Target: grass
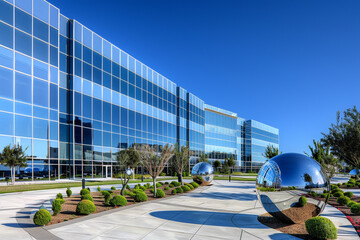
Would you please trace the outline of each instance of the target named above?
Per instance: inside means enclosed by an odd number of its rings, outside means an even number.
[[[13,185],[7,186],[0,186],[0,194],[4,193],[8,193],[21,192],[28,191],[43,190],[52,189],[72,187],[81,187],[83,183],[79,182],[70,182],[68,183],[57,183],[39,184],[17,185],[11,186]],[[112,180],[108,181],[90,181],[86,182],[86,186],[93,186],[110,185],[121,184],[121,180]],[[161,181],[177,179],[178,178],[172,177],[168,178],[157,179]],[[129,183],[141,183],[141,180],[130,180]],[[152,182],[152,179],[144,179],[144,182]]]
[[[231,180],[232,181],[256,181],[256,178],[251,178],[237,177],[233,177],[232,175]],[[225,177],[214,176],[214,180],[229,180],[229,177],[225,176]]]

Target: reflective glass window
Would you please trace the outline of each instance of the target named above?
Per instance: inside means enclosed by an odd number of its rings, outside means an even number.
[[[45,23],[35,18],[33,20],[33,28],[34,26],[33,32],[34,36],[46,42],[48,42],[49,30],[49,26]]]
[[[118,78],[114,77],[112,77],[112,90],[119,92],[119,82],[120,80]]]
[[[26,104],[18,102],[15,102],[15,112],[23,115],[27,115],[32,116],[32,106],[30,104]]]
[[[107,132],[103,132],[103,146],[106,146],[111,147],[111,133]]]
[[[111,88],[111,76],[108,74],[104,72],[103,73],[103,78],[104,76],[103,81],[103,86],[108,87],[106,88]]]
[[[128,56],[125,52],[121,51],[121,65],[126,68],[128,67]]]
[[[30,14],[32,14],[32,0],[15,0],[15,5],[25,11]]]
[[[39,160],[40,158],[44,159],[48,157],[48,141],[34,139],[33,142],[33,155],[37,157]],[[37,161],[34,161],[34,163],[38,163],[39,164],[34,166],[34,168],[42,169],[40,170],[44,172],[44,173],[48,171],[49,170],[45,170],[47,164],[44,164],[44,162]],[[39,163],[40,162],[40,165]]]
[[[75,75],[81,77],[82,77],[82,62],[80,60],[76,59],[75,60]]]
[[[101,54],[102,52],[102,37],[101,39],[98,35],[94,34],[93,35],[93,49],[96,51]]]
[[[97,68],[93,68],[93,82],[98,84],[101,85],[102,83],[102,71],[98,70]]]
[[[31,77],[23,74],[17,73],[15,75],[15,99],[19,101],[28,102],[26,103],[31,103],[31,96],[32,90]]]
[[[92,83],[88,81],[84,80],[83,81],[83,93],[88,95],[92,95]]]
[[[75,27],[74,25],[75,31],[75,40],[76,40],[80,42],[82,42],[82,27],[76,20],[75,22]]]
[[[120,66],[117,64],[113,62],[112,65],[112,75],[117,76],[115,77],[120,77]]]
[[[60,16],[60,33],[65,36],[68,36],[69,35],[68,20],[67,18],[61,15]]]
[[[58,140],[58,123],[56,122],[50,121],[50,139],[53,140]]]
[[[83,27],[83,44],[89,47],[90,49],[92,46],[92,33],[87,28]]]
[[[112,44],[112,60],[117,63],[120,64],[120,58],[119,60],[120,56],[120,50],[114,46]]]
[[[128,95],[128,85],[125,81],[121,81],[121,93],[125,95]]]
[[[15,48],[16,50],[28,55],[31,56],[32,52],[32,37],[29,35],[20,31],[16,30],[15,33]]]
[[[16,8],[15,9],[15,27],[26,32],[30,34],[32,34],[32,16]]]
[[[4,24],[0,22],[0,33],[1,31],[0,38],[0,44],[1,44],[10,48],[14,47],[13,46],[13,28]]]
[[[128,81],[128,70],[122,67],[121,68],[121,79],[125,80],[123,81]]]
[[[67,42],[68,44],[67,39],[68,38],[66,38],[62,36],[60,36],[60,51],[66,54],[67,54],[68,50],[67,47]]]
[[[103,70],[109,73],[111,73],[111,61],[108,59],[104,57],[103,58]]]
[[[101,131],[93,130],[93,143],[94,145],[98,145],[101,146],[102,144],[102,133]]]
[[[33,66],[34,76],[45,80],[48,80],[48,65],[44,63],[34,60],[33,61]]]
[[[13,25],[13,6],[3,1],[0,1],[0,20],[1,20],[11,25]]]
[[[92,98],[85,95],[83,95],[83,116],[88,118],[92,118]]]
[[[92,81],[92,69],[91,65],[87,64],[84,61],[83,64],[83,77],[88,80],[91,81]]]
[[[50,25],[56,28],[58,28],[58,20],[59,10],[54,7],[55,6],[50,5]]]
[[[33,137],[36,138],[47,139],[48,131],[48,121],[40,119],[34,118],[33,121]]]
[[[53,67],[50,67],[50,81],[53,83],[58,84],[58,69]]]
[[[109,59],[111,59],[111,44],[108,42],[104,40],[103,43],[103,55]]]
[[[0,112],[0,126],[7,126],[5,127],[1,127],[0,130],[0,134],[13,135],[13,116],[15,115],[11,114],[2,112]]]
[[[13,71],[0,67],[0,96],[2,97],[9,98],[13,98]]]
[[[17,53],[15,53],[15,68],[16,70],[24,73],[31,74],[32,66],[32,62],[31,58],[21,54]]]
[[[106,122],[111,123],[111,104],[106,102],[103,102],[103,121]]]
[[[48,107],[48,83],[44,81],[40,80],[34,78],[33,87],[33,103],[41,106]]]
[[[92,64],[92,53],[91,49],[87,48],[88,47],[83,46],[83,60],[88,63],[91,64]]]
[[[82,45],[79,43],[75,41],[75,57],[81,59],[82,59]]]
[[[0,46],[0,65],[10,68],[13,68],[13,51]]]
[[[33,108],[33,116],[36,117],[41,118],[48,119],[49,113],[48,114],[48,110],[47,108],[39,107],[34,105]]]
[[[101,114],[102,116],[102,101],[97,99],[93,99],[93,118],[100,121],[102,120]]]
[[[59,70],[63,72],[66,72],[67,74],[69,66],[68,63],[68,59],[66,55],[61,53],[60,54],[60,66]]]
[[[45,62],[48,62],[48,44],[45,43],[41,41],[34,38],[33,40],[34,54],[33,53],[34,58],[36,58]]]
[[[102,99],[102,87],[100,85],[94,84],[93,85],[93,96],[99,99]]]
[[[33,0],[33,6],[34,16],[35,16],[40,19],[47,23],[49,23],[49,4],[46,2],[42,0]]]
[[[58,66],[58,49],[52,46],[50,46],[50,64],[56,66]],[[63,55],[62,53],[61,55]]]
[[[13,101],[5,99],[0,98],[0,110],[6,111],[9,112],[13,112]]]
[[[56,29],[52,27],[50,27],[50,43],[55,46],[57,47],[58,45],[58,33],[57,29]]]
[[[28,137],[32,137],[32,121],[31,117],[22,116],[18,115],[15,115],[15,135],[19,136]]]
[[[57,109],[58,109],[58,86],[54,84],[50,84],[50,108]]]
[[[93,65],[101,69],[102,67],[102,56],[99,54],[95,52],[93,52]]]

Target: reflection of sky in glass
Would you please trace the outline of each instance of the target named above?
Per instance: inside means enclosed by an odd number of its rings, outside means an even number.
[[[193,176],[195,174],[205,174],[203,175],[212,174],[213,172],[213,168],[210,164],[205,162],[202,162],[197,164],[193,167],[192,172]]]

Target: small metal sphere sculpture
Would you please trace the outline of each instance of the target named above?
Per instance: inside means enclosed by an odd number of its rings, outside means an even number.
[[[212,166],[208,163],[204,162],[199,162],[201,163],[197,163],[193,168],[191,173],[194,181],[202,185],[209,185],[213,179],[213,173],[214,171]]]
[[[330,183],[324,171],[319,163],[303,154],[291,153],[286,153],[274,157],[266,162],[261,168],[257,177],[256,184],[258,198],[267,212],[278,219],[284,222],[295,223],[301,223],[312,217],[318,216],[324,209],[329,198],[329,194],[324,198],[320,196],[326,189],[327,193],[330,189]],[[307,202],[303,199],[299,199],[303,196],[307,197]]]

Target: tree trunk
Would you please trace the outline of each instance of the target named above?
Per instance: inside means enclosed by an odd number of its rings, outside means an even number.
[[[154,194],[154,197],[156,197],[156,178],[153,178]]]
[[[183,180],[182,173],[180,174],[178,174],[178,182],[182,183],[180,184],[183,185]]]
[[[15,167],[11,167],[11,171],[12,185],[16,184],[15,183]]]
[[[122,179],[122,184],[121,195],[124,195],[124,191],[129,180],[129,178],[127,181],[124,175],[124,179],[123,181]],[[121,174],[121,178],[123,179],[122,176]]]

